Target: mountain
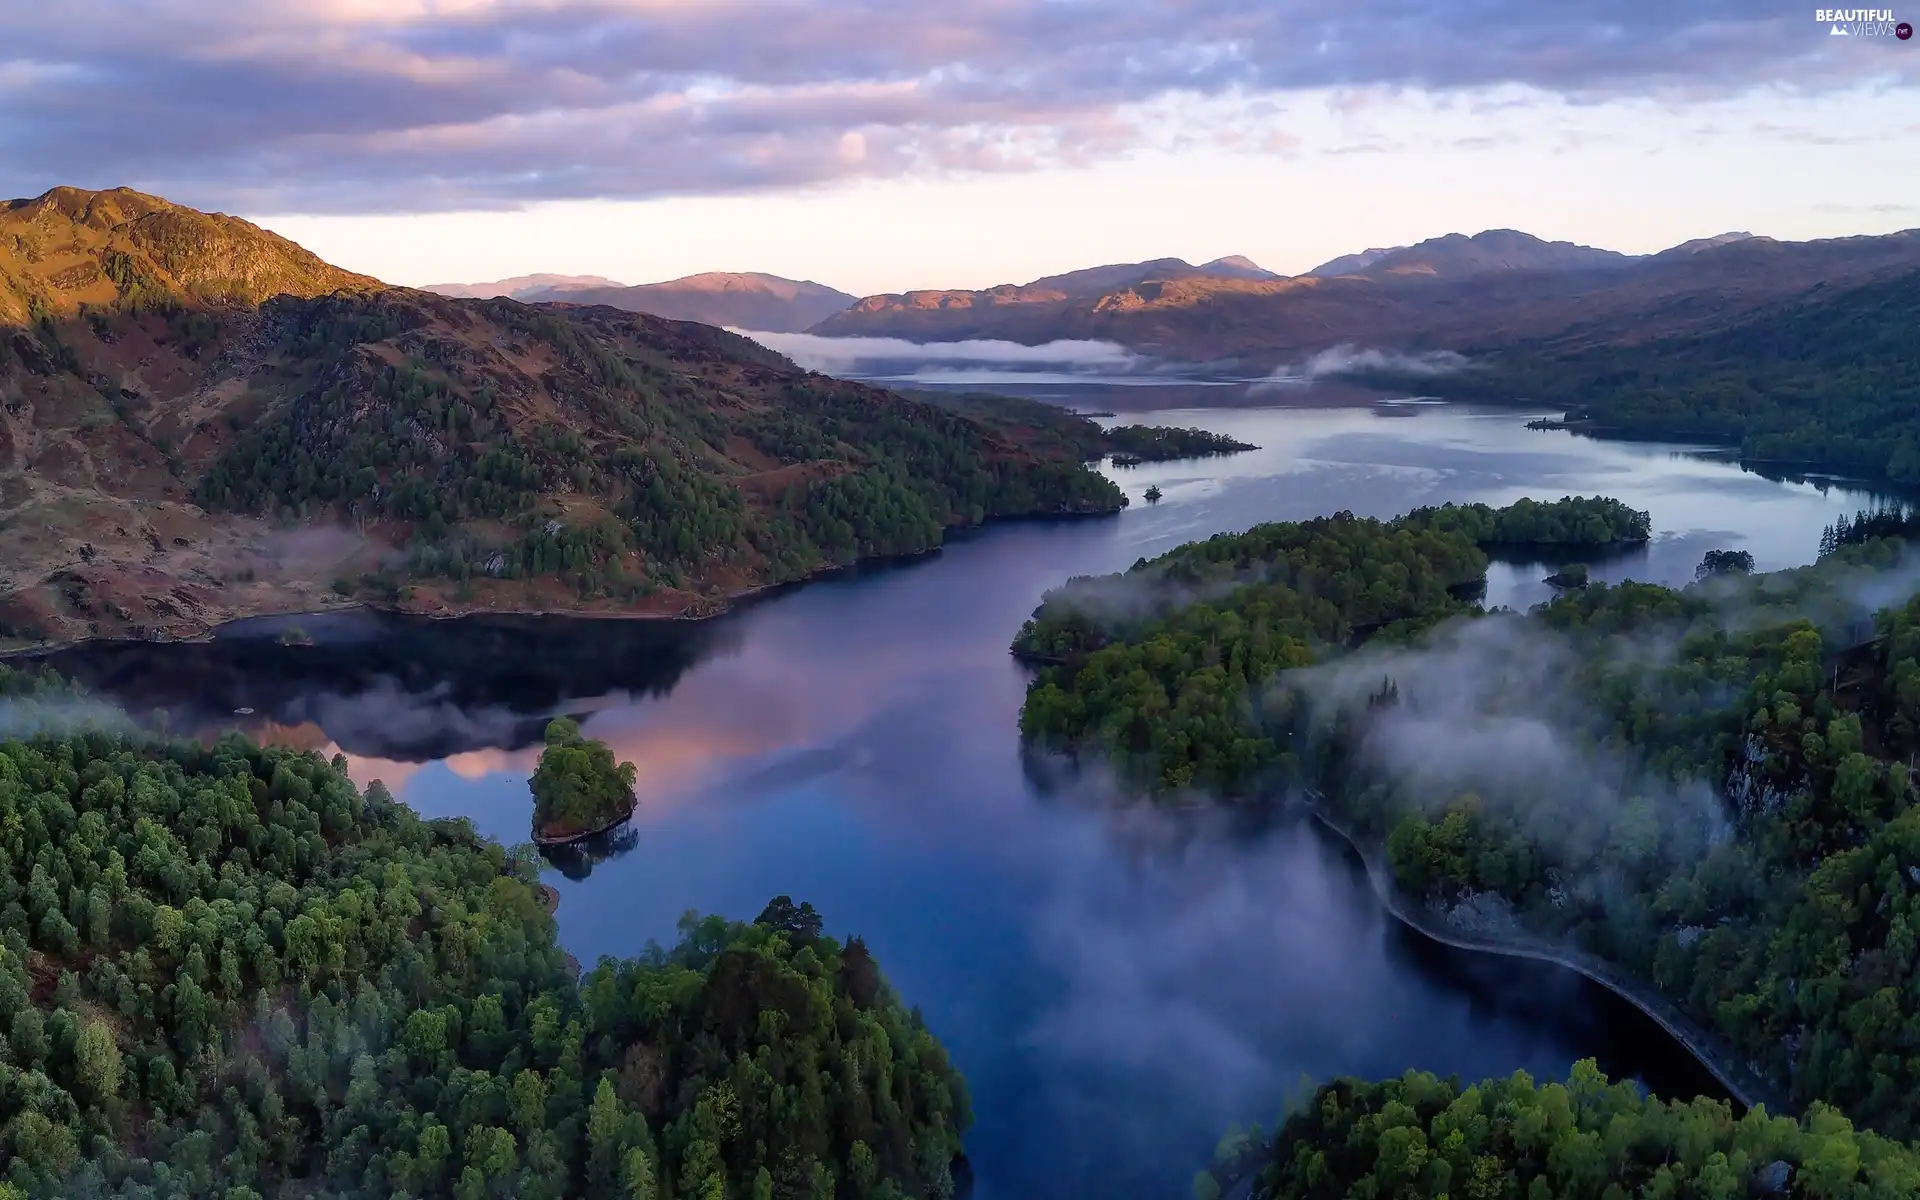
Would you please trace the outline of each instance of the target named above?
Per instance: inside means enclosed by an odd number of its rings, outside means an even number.
[[[203,213],[125,188],[94,192],[60,186],[38,197],[0,202],[0,326],[75,314],[84,306],[117,304],[126,307],[188,302],[201,305],[256,304],[272,295],[316,296],[344,288],[379,286],[376,280],[337,269],[295,244],[236,217]]]
[[[989,338],[1033,345],[1061,339],[1105,340],[1172,361],[1238,361],[1245,369],[1266,371],[1344,343],[1386,349],[1471,351],[1555,336],[1571,345],[1628,342],[1714,326],[1780,303],[1817,284],[1848,287],[1920,266],[1920,231],[1796,243],[1726,234],[1653,255],[1632,256],[1495,229],[1474,236],[1450,235],[1407,247],[1379,248],[1333,260],[1308,275],[1257,279],[1182,273],[1161,259],[1146,278],[1128,279],[1129,269],[1099,268],[976,292],[918,292],[865,298],[811,331],[832,336],[892,336],[927,342]]]
[[[1466,399],[1528,401],[1564,405],[1575,427],[1645,437],[1704,440],[1737,445],[1748,459],[1920,484],[1920,344],[1912,335],[1920,325],[1920,268],[1849,288],[1818,284],[1786,300],[1711,328],[1629,342],[1565,336],[1499,348],[1479,358],[1475,371],[1420,381],[1421,390]]]
[[[1195,266],[1179,258],[1165,258],[1133,263],[1113,264],[1043,277],[1011,290],[1036,294],[1056,292],[1069,297],[1095,294],[1149,280],[1208,278],[1274,279],[1279,276],[1260,267],[1244,256],[1229,256]],[[998,294],[1012,285],[988,290]]]
[[[1355,266],[1343,266],[1339,273],[1378,279],[1399,276],[1421,276],[1456,279],[1493,272],[1516,271],[1566,271],[1616,267],[1632,261],[1629,255],[1562,241],[1549,242],[1513,229],[1487,230],[1471,236],[1453,233],[1405,247],[1347,257],[1368,260]]]
[[[595,288],[619,288],[624,286],[617,281],[595,275],[530,274],[490,282],[469,284],[451,283],[426,285],[422,290],[454,298],[474,298],[481,299],[503,297],[526,300],[538,293],[576,291]]]
[[[1749,232],[1739,231],[1690,240],[1661,252],[1655,257],[1666,257],[1686,255],[1736,242],[1753,239],[1755,235]]]
[[[1320,265],[1307,273],[1311,276],[1329,278],[1358,273],[1386,256],[1408,249],[1404,246],[1369,248],[1363,251],[1341,256]]]
[[[1029,328],[1051,330],[1055,321],[1072,321],[1075,311],[1144,289],[1158,293],[1167,286],[1186,283],[1217,284],[1229,289],[1252,283],[1278,282],[1284,278],[1259,267],[1244,256],[1230,256],[1196,266],[1176,257],[1093,267],[1039,278],[1025,284],[1006,284],[979,290],[925,290],[865,297],[808,330],[823,336],[879,335],[938,340],[959,340],[970,337],[1003,337],[1032,344],[1048,340],[1054,335],[1029,332]]]
[[[14,316],[0,325],[0,640],[198,636],[225,619],[368,603],[433,614],[491,610],[702,615],[741,593],[875,555],[926,551],[948,528],[1001,516],[1115,511],[1125,498],[1074,456],[1003,425],[810,373],[750,341],[710,327],[611,309],[441,297],[348,274],[253,226],[128,193],[63,190],[5,206],[5,302]]]
[[[1280,279],[1278,274],[1261,267],[1244,255],[1230,255],[1203,263],[1198,270],[1201,274],[1218,277],[1260,279]]]
[[[731,328],[773,332],[801,332],[853,304],[854,296],[811,281],[798,281],[768,274],[711,272],[658,283],[626,287],[617,285],[563,290],[532,290],[519,298],[533,302],[555,301],[583,305],[602,304],[625,310]]]

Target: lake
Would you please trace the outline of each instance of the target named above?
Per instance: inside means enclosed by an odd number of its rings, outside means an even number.
[[[1676,446],[1603,442],[1523,429],[1527,414],[1408,402],[1367,408],[1248,408],[1129,412],[1128,421],[1205,427],[1263,447],[1243,455],[1111,471],[1134,501],[1118,518],[1006,524],[957,539],[938,555],[813,583],[711,622],[422,622],[365,614],[301,622],[316,644],[278,646],[279,621],[254,622],[204,645],[96,645],[56,654],[55,663],[133,708],[168,707],[175,728],[238,724],[274,739],[346,755],[359,783],[379,778],[425,815],[462,815],[509,843],[528,835],[527,783],[545,718],[568,712],[640,769],[642,804],[629,837],[555,870],[562,942],[583,962],[669,940],[687,908],[751,919],[777,893],[813,902],[834,934],[862,933],[907,1002],[918,1005],[969,1080],[977,1119],[968,1141],[979,1197],[1182,1196],[1229,1121],[1269,1123],[1312,1080],[1423,1069],[1475,1078],[1521,1070],[1556,1077],[1583,1055],[1672,1095],[1714,1091],[1710,1078],[1635,1011],[1569,973],[1440,949],[1385,919],[1352,858],[1298,818],[1160,812],[1115,803],[1095,780],[1047,791],[1023,770],[1015,723],[1027,678],[1006,647],[1045,590],[1076,574],[1113,571],[1196,537],[1341,510],[1385,518],[1419,504],[1606,493],[1653,512],[1655,540],[1641,551],[1594,565],[1594,578],[1684,582],[1708,548],[1750,549],[1762,570],[1811,561],[1823,525],[1873,501],[1863,490],[1769,480]],[[1522,607],[1548,598],[1540,564],[1496,564],[1487,600]]]

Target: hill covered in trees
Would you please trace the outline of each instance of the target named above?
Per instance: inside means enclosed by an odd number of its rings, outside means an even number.
[[[1054,445],[1024,440],[1018,429],[802,371],[756,344],[718,330],[608,309],[531,307],[509,300],[460,300],[389,287],[335,270],[272,234],[133,194],[62,191],[4,211],[7,283],[23,306],[0,340],[0,638],[61,640],[84,635],[187,636],[233,616],[368,601],[429,612],[481,610],[708,613],[738,594],[872,556],[915,553],[938,546],[946,529],[1004,516],[1114,512],[1125,502],[1118,489]]]
[[[616,763],[612,751],[605,743],[583,737],[578,723],[565,717],[551,720],[545,730],[545,747],[529,783],[535,802],[532,820],[535,843],[562,843],[600,832],[631,817],[635,804],[636,769],[632,763]]]
[[[1920,1150],[1857,1129],[1829,1106],[1816,1105],[1801,1122],[1755,1110],[1738,1119],[1723,1101],[1672,1102],[1646,1096],[1630,1082],[1610,1083],[1591,1060],[1576,1063],[1567,1082],[1538,1085],[1524,1073],[1466,1086],[1419,1072],[1374,1084],[1346,1078],[1325,1085],[1266,1141],[1253,1130],[1223,1140],[1215,1167],[1196,1179],[1195,1196],[1212,1200],[1221,1194],[1221,1178],[1251,1174],[1254,1200],[1347,1200],[1351,1197],[1555,1197],[1567,1200],[1606,1200],[1617,1197],[1903,1197],[1920,1194]]]
[[[1524,343],[1497,350],[1470,370],[1416,381],[1423,392],[1464,399],[1564,404],[1571,427],[1606,434],[1708,440],[1737,446],[1747,459],[1883,476],[1905,483],[1920,482],[1920,352],[1912,333],[1920,324],[1920,271],[1842,289],[1821,285],[1760,312],[1703,332],[1567,349],[1552,341]]]
[[[537,886],[537,862],[477,837],[465,821],[424,821],[376,785],[359,794],[336,759],[261,747],[232,734],[210,747],[97,724],[0,744],[0,1195],[182,1198],[295,1196],[534,1197],[948,1197],[969,1114],[965,1089],[936,1040],[890,990],[861,940],[826,937],[818,914],[781,896],[751,925],[688,915],[678,944],[573,974]],[[0,668],[0,692],[67,721],[73,697],[61,686]]]

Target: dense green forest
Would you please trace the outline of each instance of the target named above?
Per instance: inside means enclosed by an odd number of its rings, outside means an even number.
[[[1116,576],[1076,579],[1049,593],[1015,639],[1014,653],[1045,666],[1030,688],[1021,718],[1023,735],[1038,745],[1054,748],[1093,747],[1119,763],[1127,776],[1160,791],[1195,786],[1238,793],[1266,769],[1292,761],[1271,730],[1286,726],[1294,700],[1266,687],[1277,671],[1312,663],[1325,652],[1370,637],[1400,638],[1472,607],[1462,596],[1483,578],[1488,560],[1476,542],[1586,545],[1647,538],[1650,518],[1612,499],[1569,497],[1548,504],[1525,500],[1499,510],[1480,505],[1425,507],[1389,523],[1344,514],[1302,522],[1279,522],[1188,544]]]
[[[1105,431],[1105,441],[1114,466],[1130,466],[1144,463],[1232,454],[1259,448],[1228,436],[1198,429],[1139,425],[1114,426]]]
[[[537,858],[478,838],[465,821],[423,821],[376,784],[358,794],[337,760],[256,745],[232,734],[209,746],[100,726],[0,742],[0,1194],[246,1199],[273,1196],[807,1198],[948,1197],[969,1112],[965,1089],[936,1040],[890,990],[862,941],[824,936],[818,913],[780,897],[751,925],[688,914],[679,944],[573,974],[537,886]],[[16,695],[55,686],[0,668],[0,691]]]
[[[532,821],[535,841],[563,841],[600,831],[631,816],[635,802],[636,767],[631,762],[616,763],[611,749],[603,742],[583,737],[577,721],[564,717],[552,719],[546,727],[544,749],[528,784],[535,800]]]
[[[1048,449],[1068,450],[1084,462],[1110,456],[1115,466],[1237,453],[1259,448],[1222,434],[1194,428],[1130,425],[1103,428],[1092,419],[1051,403],[989,393],[912,391],[905,395],[1017,433],[1021,441]]]
[[[1920,272],[1837,292],[1818,286],[1794,302],[1712,332],[1568,351],[1545,344],[1501,348],[1461,373],[1408,380],[1427,394],[1495,402],[1546,402],[1566,405],[1568,417],[1597,431],[1735,443],[1747,458],[1882,475],[1903,482],[1920,482],[1920,348],[1912,334],[1920,325]]]
[[[1461,535],[1484,547],[1592,547],[1648,541],[1652,527],[1650,514],[1608,497],[1566,497],[1554,502],[1539,502],[1524,497],[1498,510],[1486,504],[1446,504],[1415,509],[1400,520],[1407,523]]]
[[[1610,1083],[1591,1060],[1575,1064],[1567,1081],[1537,1085],[1526,1073],[1466,1086],[1417,1071],[1377,1084],[1342,1078],[1323,1086],[1267,1140],[1255,1130],[1230,1134],[1219,1147],[1215,1167],[1196,1178],[1195,1197],[1216,1200],[1223,1182],[1251,1172],[1253,1200],[1337,1200],[1458,1197],[1462,1200],[1625,1200],[1629,1196],[1677,1200],[1730,1200],[1751,1196],[1797,1196],[1817,1200],[1902,1200],[1920,1194],[1920,1151],[1855,1128],[1839,1111],[1817,1103],[1801,1122],[1754,1110],[1737,1119],[1726,1103],[1701,1099],[1676,1103],[1646,1096],[1631,1083]]]
[[[275,311],[285,372],[308,382],[306,390],[243,428],[200,478],[195,496],[206,507],[296,519],[317,515],[402,523],[413,538],[412,572],[468,580],[561,576],[587,596],[629,597],[725,568],[783,581],[864,556],[919,553],[938,545],[946,528],[1002,516],[1112,512],[1125,503],[1118,489],[1062,447],[1021,445],[995,426],[879,390],[795,372],[775,355],[723,331],[672,326],[671,334],[627,313],[557,313],[508,301],[462,302],[382,293],[283,303]],[[533,397],[443,326],[467,320],[462,304],[499,329],[499,339],[553,363]]]
[[[1081,581],[1051,597],[1021,634],[1025,652],[1059,662],[1038,672],[1022,714],[1022,731],[1040,747],[1097,752],[1150,792],[1202,787],[1229,798],[1312,786],[1329,812],[1386,855],[1399,886],[1437,920],[1480,934],[1557,942],[1597,955],[1649,984],[1799,1103],[1824,1101],[1890,1137],[1920,1137],[1920,821],[1912,775],[1920,749],[1920,606],[1899,541],[1839,544],[1811,568],[1750,575],[1737,555],[1712,557],[1687,590],[1632,583],[1573,591],[1527,615],[1480,612],[1442,587],[1463,569],[1466,539],[1406,522],[1361,522],[1344,516],[1192,544],[1118,578]],[[1172,588],[1169,576],[1211,564],[1215,587]],[[1302,569],[1333,563],[1331,579]]]
[[[1720,576],[1682,592],[1647,585],[1593,586],[1526,617],[1497,617],[1506,646],[1446,660],[1483,675],[1473,701],[1445,717],[1425,717],[1439,693],[1428,664],[1380,662],[1381,693],[1341,698],[1312,737],[1322,748],[1326,801],[1385,849],[1401,887],[1442,913],[1463,908],[1592,951],[1646,980],[1799,1101],[1825,1100],[1884,1133],[1920,1137],[1920,994],[1910,985],[1920,971],[1920,821],[1910,773],[1920,738],[1920,598],[1899,602],[1859,630],[1846,610],[1900,561],[1896,544],[1877,542],[1836,552],[1816,566],[1770,576]],[[1413,729],[1464,739],[1507,722],[1530,720],[1554,731],[1566,760],[1548,789],[1517,771],[1466,770],[1440,787],[1369,751]],[[1541,655],[1554,665],[1551,686],[1537,684]]]

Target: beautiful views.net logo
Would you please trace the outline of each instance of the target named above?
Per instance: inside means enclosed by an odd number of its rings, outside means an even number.
[[[1892,9],[1815,9],[1816,22],[1830,26],[1830,36],[1895,37],[1905,41],[1912,36],[1912,24],[1897,20]]]

